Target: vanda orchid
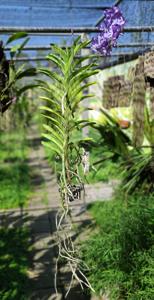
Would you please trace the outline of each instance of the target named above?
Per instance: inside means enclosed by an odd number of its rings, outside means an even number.
[[[125,22],[125,20],[120,10],[117,6],[115,6],[110,9],[107,9],[104,13],[104,18],[102,22],[100,24],[98,28],[100,31],[97,35],[97,36],[92,39],[92,43],[91,47],[94,52],[98,52],[106,56],[111,54],[112,49],[114,46],[115,48],[117,44],[117,40],[119,36],[122,32],[124,28]]]
[[[43,121],[43,126],[44,130],[43,135],[44,140],[43,145],[47,147],[55,157],[55,164],[58,165],[57,172],[57,178],[59,186],[60,199],[61,207],[56,216],[57,242],[59,249],[57,260],[57,266],[60,258],[65,260],[72,273],[72,278],[66,296],[67,296],[72,286],[73,280],[77,279],[82,288],[87,287],[94,291],[84,272],[88,268],[84,264],[73,242],[72,235],[74,228],[72,221],[72,207],[69,202],[80,200],[84,197],[84,179],[88,163],[85,153],[88,142],[92,142],[90,138],[82,136],[82,128],[92,124],[88,119],[80,119],[84,109],[81,104],[84,100],[95,95],[87,93],[87,89],[96,82],[88,81],[89,78],[99,73],[96,61],[95,55],[88,55],[80,57],[81,51],[90,45],[91,41],[81,41],[81,36],[73,41],[72,47],[61,48],[56,45],[52,46],[52,52],[46,57],[57,67],[54,69],[40,68],[40,73],[47,76],[48,80],[39,80],[40,86],[44,94],[40,99],[46,104],[41,106]],[[112,46],[116,46],[116,41],[122,31],[125,22],[121,13],[116,6],[105,12],[105,20],[100,26],[101,32],[92,42],[94,50],[102,53],[106,55],[110,53]],[[57,291],[57,271],[55,277],[55,287]]]

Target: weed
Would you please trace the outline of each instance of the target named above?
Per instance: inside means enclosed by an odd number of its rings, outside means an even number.
[[[102,203],[96,203],[90,207],[90,211],[94,218],[95,219],[98,230],[97,234],[93,235],[87,240],[82,248],[84,260],[90,266],[89,279],[92,285],[98,294],[109,293],[110,295],[110,299],[117,300],[141,300],[143,299],[152,300],[154,296],[154,261],[153,250],[154,227],[153,223],[154,215],[153,195],[147,197],[142,195],[135,195],[128,198],[126,202],[122,196],[111,201]]]
[[[29,265],[28,261],[29,249],[29,244],[28,239],[29,233],[26,228],[11,229],[1,228],[0,231],[1,240],[0,241],[0,299],[3,300],[17,300],[15,299],[25,300],[27,299],[26,292],[28,288],[28,284],[27,269]]]

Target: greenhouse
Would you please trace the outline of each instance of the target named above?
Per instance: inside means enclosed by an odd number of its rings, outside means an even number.
[[[0,0],[0,189],[0,300],[154,300],[154,295],[154,0],[147,0]]]

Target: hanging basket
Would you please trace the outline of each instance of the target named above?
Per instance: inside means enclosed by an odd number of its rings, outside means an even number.
[[[144,73],[146,78],[153,78],[154,80],[154,51],[149,52],[145,53],[144,58]]]
[[[120,88],[121,84],[120,83],[122,79],[123,81],[123,76],[111,76],[113,77],[109,77],[108,80],[104,81],[103,98],[103,107],[107,109],[112,109],[110,108],[118,107],[119,95]]]
[[[144,118],[145,100],[145,96],[146,88],[145,84],[144,67],[144,57],[139,57],[138,62],[136,65],[134,75],[133,86],[132,95],[133,115],[133,144],[135,147],[139,147],[142,145],[144,137]]]
[[[123,82],[121,79],[120,85],[121,83],[120,89],[118,102],[118,106],[121,107],[129,107],[131,102],[132,85],[132,83],[131,82],[127,80],[123,80]]]
[[[124,76],[114,76],[111,78],[112,88],[112,107],[119,107],[119,99],[120,93],[121,83],[124,79]]]
[[[152,52],[149,52],[145,54],[144,67],[145,80],[146,80],[147,87],[154,87],[154,51],[150,51]]]
[[[112,99],[111,98],[112,88],[110,80],[106,80],[105,82],[104,80],[103,91],[103,103],[102,103],[104,108],[109,109],[111,108]]]
[[[150,116],[151,120],[154,120],[154,87],[151,87],[150,90]]]
[[[104,108],[109,109],[117,107],[126,107],[130,106],[131,95],[132,89],[132,85],[130,81],[126,81],[123,75],[120,76],[113,76],[108,79],[109,80],[104,81],[104,85],[103,104]]]

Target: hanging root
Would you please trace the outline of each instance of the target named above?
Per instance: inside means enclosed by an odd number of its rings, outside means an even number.
[[[74,186],[76,185],[66,185],[64,191],[61,191],[62,202],[63,204],[63,208],[58,211],[56,215],[56,222],[57,238],[58,252],[58,256],[56,261],[55,284],[55,290],[58,294],[57,287],[58,265],[60,260],[65,261],[66,264],[69,268],[72,273],[72,274],[69,286],[66,293],[65,297],[67,297],[75,281],[76,281],[80,284],[81,288],[81,289],[88,288],[92,290],[94,293],[94,291],[91,285],[86,277],[83,272],[89,268],[83,263],[81,259],[80,259],[73,241],[73,236],[72,238],[73,230],[73,225],[70,207],[69,206],[69,201],[71,201],[75,200],[77,196],[76,194],[76,190],[74,194]],[[77,197],[81,197],[81,193],[79,193]],[[83,185],[82,183],[82,190],[84,190]]]

